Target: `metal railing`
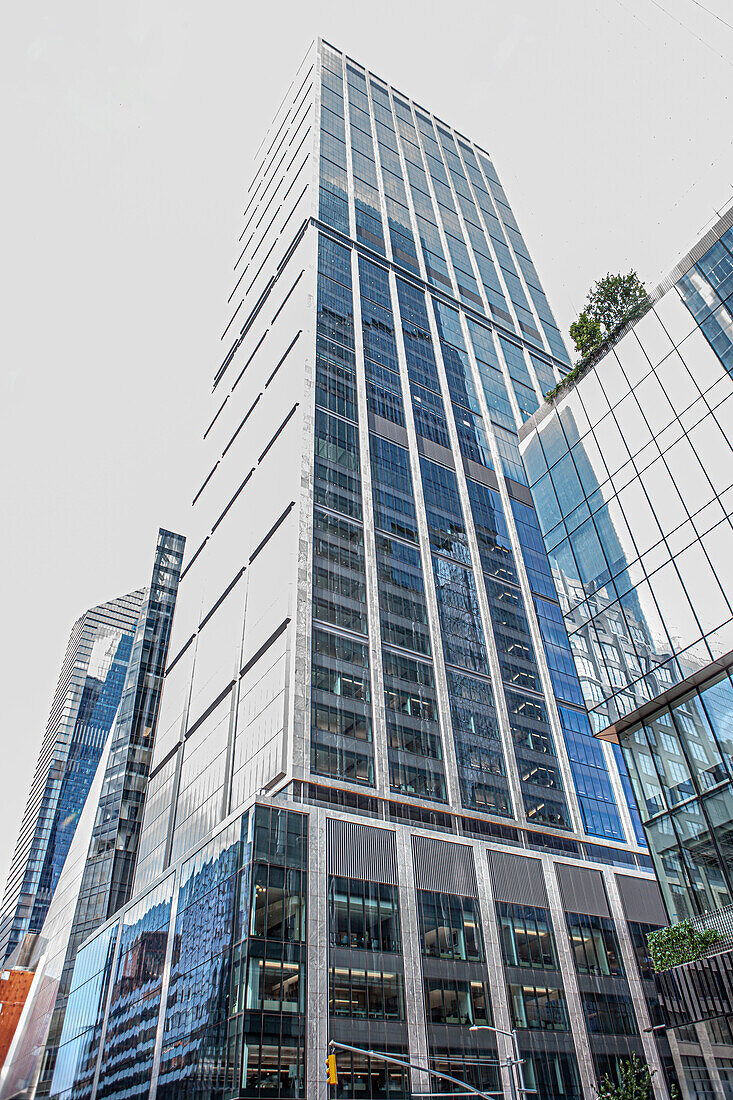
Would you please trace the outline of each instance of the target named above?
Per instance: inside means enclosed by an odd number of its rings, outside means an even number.
[[[699,932],[714,929],[722,937],[705,952],[706,957],[733,949],[733,904],[722,909],[709,912],[702,916],[691,918],[690,923]]]

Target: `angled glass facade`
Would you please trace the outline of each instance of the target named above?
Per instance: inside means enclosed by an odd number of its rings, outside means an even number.
[[[570,363],[490,157],[478,146],[346,56],[319,40],[308,52],[264,144],[248,195],[223,361],[216,371],[147,792],[131,901],[78,952],[70,1003],[78,987],[79,1011],[67,1011],[51,1096],[212,1097],[329,1096],[322,1064],[330,1041],[338,1045],[339,1080],[330,1097],[405,1097],[455,1090],[436,1073],[509,1096],[506,1042],[489,1029],[518,1029],[527,1082],[542,1099],[592,1100],[599,1073],[630,1049],[661,1069],[664,1056],[650,1034],[650,1004],[637,973],[627,900],[661,914],[660,902],[613,750],[593,738],[519,449],[519,430]],[[623,974],[576,972],[571,936],[584,936],[622,962]],[[517,911],[516,959],[501,954],[500,921]],[[583,914],[590,889],[601,923],[576,933],[565,914]],[[662,1073],[655,1080],[656,1100],[668,1095]]]
[[[0,954],[5,960],[27,934],[40,932],[108,735],[119,707],[132,651],[133,641],[145,593],[141,589],[89,610],[73,626],[7,880],[0,919]]]
[[[85,802],[45,920],[32,949],[30,963],[44,992],[31,999],[30,1012],[19,1032],[6,1076],[39,1096],[47,1095],[54,1072],[57,1047],[66,1011],[77,947],[129,899],[163,677],[185,543],[183,537],[161,529],[158,536],[150,584],[145,590],[132,644],[130,659],[116,717],[108,735]],[[34,1066],[31,1053],[43,1045],[43,1059]]]
[[[733,319],[733,219],[728,213],[651,296],[651,308],[598,359],[573,387],[525,426],[521,448],[585,700],[597,735],[610,741],[629,769],[623,783],[632,788],[671,922],[732,911],[733,779],[731,732],[733,728],[733,607],[731,595],[733,548],[733,420]],[[717,1032],[705,1039],[691,1028],[676,1030],[681,1062],[679,1077],[698,1096],[704,1078],[712,1089],[726,1085],[716,1053],[730,1057],[730,1043]],[[702,1019],[698,1003],[679,1008],[685,997],[666,991],[673,1018]],[[705,1013],[715,1015],[715,1002],[707,998]]]
[[[521,446],[584,694],[596,731],[620,741],[670,914],[680,918],[731,906],[730,854],[733,842],[733,797],[730,740],[733,717],[733,692],[727,668],[733,643],[730,564],[733,551],[731,512],[731,436],[728,409],[733,403],[729,292],[733,294],[733,233],[724,219],[653,297],[653,306],[553,408],[537,417]]]

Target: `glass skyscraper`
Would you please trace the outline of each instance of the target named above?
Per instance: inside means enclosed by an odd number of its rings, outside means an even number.
[[[131,901],[78,950],[50,1093],[57,1097],[328,1097],[324,1065],[329,1039],[358,1049],[338,1054],[339,1079],[330,1096],[407,1097],[453,1089],[430,1072],[444,1072],[490,1092],[509,1088],[506,1040],[489,1029],[517,1027],[526,1083],[543,1099],[593,1097],[597,1078],[634,1050],[656,1068],[655,1097],[663,1100],[674,1071],[667,1046],[649,1033],[657,1009],[642,937],[665,919],[622,760],[593,737],[518,447],[518,431],[570,365],[551,312],[490,157],[469,139],[321,40],[309,50],[264,143],[246,201],[229,318],[203,433],[203,453],[149,779]],[[385,1052],[413,1063],[410,1071],[363,1053]]]
[[[142,590],[138,616],[128,651],[129,660],[113,718],[101,748],[80,803],[75,807],[74,828],[41,928],[23,941],[26,965],[36,973],[29,1003],[8,1057],[1,1085],[3,1094],[48,1095],[78,945],[129,899],[163,678],[185,543],[184,537],[162,529],[158,533],[150,584]]]
[[[145,593],[140,589],[89,610],[76,621],[71,634],[10,868],[0,916],[0,956],[4,961],[27,933],[38,933],[43,925],[82,808],[119,705],[132,650],[133,639]]]
[[[596,731],[625,757],[670,920],[693,918],[704,924],[718,912],[728,956],[717,955],[717,995],[688,989],[686,1020],[722,1015],[733,999],[733,681],[733,211],[717,223],[652,294],[649,312],[626,330],[577,382],[540,410],[522,430],[522,452],[585,699]],[[722,1089],[733,1060],[733,1033],[718,1020],[713,1026],[725,1056],[712,1061],[712,1078]]]

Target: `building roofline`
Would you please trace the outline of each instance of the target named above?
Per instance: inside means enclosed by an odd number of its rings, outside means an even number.
[[[729,208],[657,285],[648,294],[652,306],[664,296],[693,266],[733,224],[733,203]],[[558,404],[562,401],[589,372],[599,367],[612,347],[644,317],[637,317],[610,339],[598,359],[589,363],[587,367],[580,376],[563,387],[551,400],[547,401],[523,424],[518,433],[519,441],[523,440],[535,430]]]

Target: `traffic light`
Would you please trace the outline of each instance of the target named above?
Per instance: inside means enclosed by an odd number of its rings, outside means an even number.
[[[330,1085],[336,1085],[338,1082],[336,1060],[335,1054],[329,1054],[326,1059],[326,1063],[327,1083]]]

